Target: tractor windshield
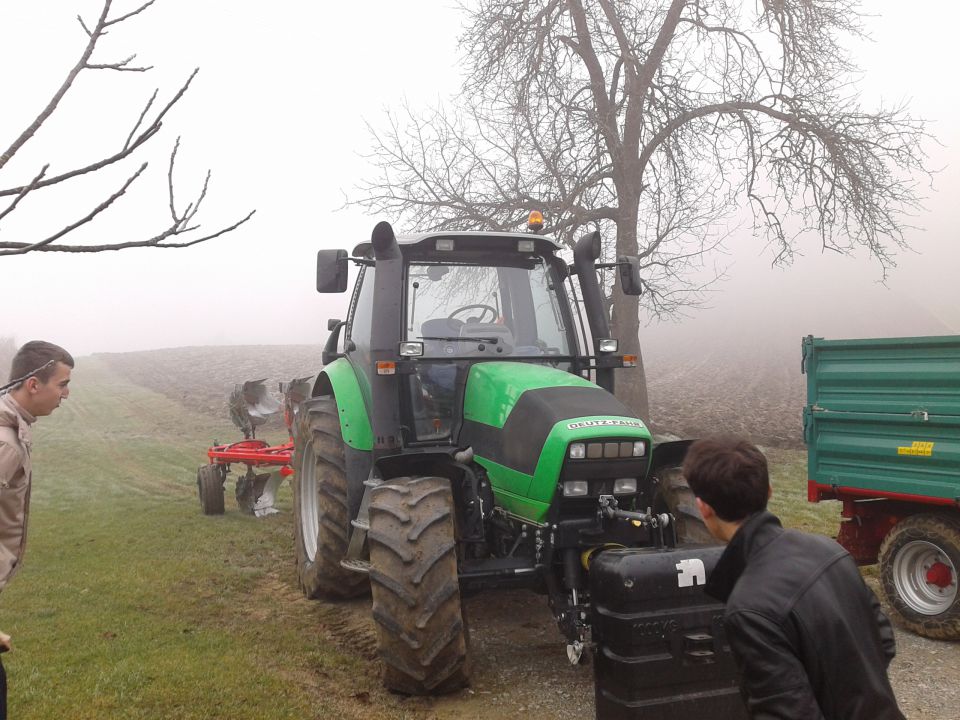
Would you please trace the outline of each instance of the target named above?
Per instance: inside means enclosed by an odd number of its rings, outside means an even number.
[[[468,372],[470,362],[481,360],[538,359],[568,370],[571,346],[553,274],[543,260],[516,266],[499,266],[453,263],[409,263],[406,292],[406,339],[423,341],[425,362],[408,378],[407,408],[412,422],[408,425],[417,441],[436,441],[450,436],[455,405],[455,390],[458,373]]]
[[[570,355],[569,340],[552,277],[546,264],[542,262],[528,267],[513,267],[457,264],[411,264],[408,271],[407,304],[407,340],[424,340],[424,357],[484,357]]]

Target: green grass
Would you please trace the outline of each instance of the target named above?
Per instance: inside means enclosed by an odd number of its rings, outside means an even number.
[[[195,472],[212,437],[229,438],[236,434],[227,422],[213,425],[167,399],[124,381],[95,360],[85,359],[75,373],[71,397],[61,409],[35,426],[34,481],[25,566],[0,597],[0,628],[13,636],[14,651],[4,657],[10,683],[11,717],[26,720],[37,718],[263,718],[360,717],[342,706],[352,687],[374,684],[377,678],[368,658],[341,652],[322,635],[324,605],[301,600],[295,584],[289,512],[260,520],[239,514],[232,500],[233,479],[228,480],[227,514],[220,517],[202,517],[196,493]],[[290,495],[285,484],[280,507],[290,510]],[[338,694],[318,691],[319,686],[344,688]],[[395,701],[388,716],[403,716]]]
[[[840,504],[836,502],[811,503],[807,501],[807,456],[805,450],[795,450],[772,448],[763,448],[768,460],[770,472],[770,480],[773,490],[768,509],[779,517],[786,527],[835,537],[839,528],[840,516]]]

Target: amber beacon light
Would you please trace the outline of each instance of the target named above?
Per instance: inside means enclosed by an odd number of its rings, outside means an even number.
[[[530,212],[527,225],[529,231],[534,232],[538,232],[543,229],[544,221],[543,214],[539,211],[535,210]]]

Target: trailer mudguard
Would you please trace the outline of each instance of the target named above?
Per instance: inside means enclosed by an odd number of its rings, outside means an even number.
[[[644,423],[612,395],[581,377],[550,367],[530,363],[488,362],[472,366],[466,385],[459,444],[473,447],[476,461],[487,470],[498,501],[506,510],[542,523],[553,500],[569,444],[574,441],[613,437],[650,442],[651,436]],[[641,479],[645,473],[648,460],[643,457]]]
[[[359,382],[352,366],[346,358],[340,358],[323,368],[314,385],[312,397],[331,394],[335,396],[339,415],[341,430],[344,442],[352,449],[362,451],[371,451],[373,447],[373,438],[368,409]]]

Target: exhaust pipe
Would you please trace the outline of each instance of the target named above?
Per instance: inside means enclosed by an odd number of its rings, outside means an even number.
[[[574,248],[574,266],[578,275],[586,314],[591,332],[595,355],[598,355],[599,339],[610,337],[609,321],[597,274],[595,261],[601,256],[601,238],[599,230],[579,238]],[[614,390],[614,375],[613,368],[596,368],[597,384],[612,394]]]
[[[374,462],[383,456],[395,453],[401,446],[399,407],[399,377],[395,374],[380,374],[377,367],[379,362],[396,362],[402,327],[403,267],[402,258],[392,226],[383,220],[375,226],[371,238],[375,262],[373,306],[377,310],[372,315],[370,361],[368,371],[372,400],[372,410],[371,425],[374,437],[373,458]]]

